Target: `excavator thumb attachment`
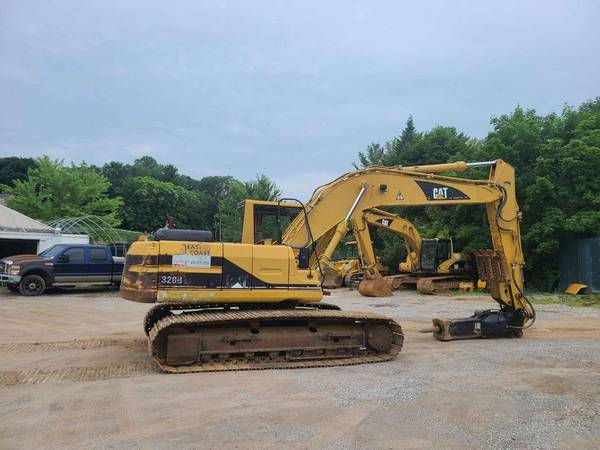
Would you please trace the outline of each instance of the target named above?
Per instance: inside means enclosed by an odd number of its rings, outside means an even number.
[[[393,295],[392,291],[385,278],[378,272],[372,273],[366,269],[364,272],[364,276],[358,287],[358,290],[361,295],[369,297],[388,297]]]

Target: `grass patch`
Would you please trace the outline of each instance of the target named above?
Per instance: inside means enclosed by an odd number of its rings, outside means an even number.
[[[528,293],[527,297],[533,304],[562,304],[573,307],[591,307],[600,308],[600,295],[572,295],[561,293],[536,293],[534,294]],[[448,294],[455,297],[474,296],[489,296],[489,292],[485,291],[479,291],[478,290],[465,292],[459,291],[452,291]]]
[[[532,295],[528,295],[528,299],[535,304],[562,304],[574,307],[593,307],[600,308],[600,295],[580,295],[558,294],[534,294]]]

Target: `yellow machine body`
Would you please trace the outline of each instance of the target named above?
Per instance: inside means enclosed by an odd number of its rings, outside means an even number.
[[[152,303],[157,302],[211,303],[278,302],[293,300],[308,302],[319,302],[322,298],[319,279],[314,270],[298,270],[292,249],[282,245],[259,245],[209,242],[148,241],[133,243],[128,252],[125,271],[127,275],[122,281],[121,296],[129,300]]]

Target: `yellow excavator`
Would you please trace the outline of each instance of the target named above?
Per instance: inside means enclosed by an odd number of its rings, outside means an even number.
[[[146,314],[143,327],[148,335],[151,358],[166,372],[182,372],[329,366],[378,362],[393,359],[403,347],[402,329],[393,319],[372,313],[341,311],[338,306],[321,303],[323,295],[318,274],[322,261],[330,258],[335,248],[351,226],[361,248],[367,248],[361,240],[368,239],[362,211],[373,207],[431,205],[485,205],[493,249],[474,253],[480,278],[487,282],[491,295],[501,307],[495,310],[478,311],[472,317],[451,320],[433,319],[433,336],[441,340],[502,337],[518,337],[535,321],[535,311],[523,293],[523,261],[519,225],[521,215],[516,201],[514,168],[502,160],[480,163],[454,163],[404,167],[374,166],[348,173],[317,189],[311,198],[300,210],[271,245],[248,243],[212,242],[212,232],[161,229],[148,240],[135,242],[128,251],[120,293],[127,300],[156,304]],[[444,176],[440,172],[465,170],[483,165],[491,167],[488,179],[478,180]],[[376,261],[371,255],[363,255],[368,273],[375,286],[378,280]],[[257,232],[255,213],[244,217],[243,226]],[[281,223],[281,209],[286,207],[284,199],[275,210],[275,223]]]
[[[347,285],[348,281],[357,276],[362,276],[361,264],[356,247],[356,241],[348,241],[344,243],[345,256],[341,259],[331,260],[322,269],[323,274],[322,287],[328,289],[333,289],[342,287]],[[384,269],[381,264],[378,270],[381,274]]]
[[[458,282],[469,281],[470,258],[466,255],[453,252],[452,241],[448,239],[422,239],[414,224],[398,215],[376,208],[371,208],[363,211],[363,219],[367,225],[386,229],[402,236],[405,242],[407,256],[406,261],[399,264],[400,275],[386,276],[386,281],[394,289],[413,287],[425,293],[444,292],[458,286]],[[239,221],[243,225],[241,242],[251,244],[272,244],[281,241],[281,230],[289,225],[291,219],[298,215],[302,208],[298,203],[252,200],[244,201],[244,214]],[[322,288],[338,288],[344,286],[358,286],[363,277],[363,254],[375,259],[377,272],[382,275],[387,275],[389,269],[383,265],[375,254],[370,238],[360,241],[364,248],[356,241],[344,242],[346,250],[351,247],[357,250],[356,255],[337,260],[331,259],[331,255],[321,255],[318,259],[323,275]]]
[[[386,280],[394,290],[406,288],[416,288],[420,293],[431,294],[445,292],[458,288],[461,283],[473,283],[474,274],[469,255],[454,252],[452,240],[439,238],[429,239],[423,239],[415,226],[410,221],[390,212],[375,208],[363,211],[364,222],[371,226],[385,229],[401,235],[405,242],[407,256],[405,261],[399,264],[399,275],[386,276]],[[364,243],[368,247],[362,250],[362,254],[373,254],[372,242],[365,238]],[[368,228],[363,233],[369,233]]]
[[[333,260],[329,261],[322,269],[324,276],[322,283],[322,287],[328,289],[333,289],[343,287],[351,287],[358,284],[361,280],[363,274],[360,256],[356,241],[348,241],[344,243],[346,251],[345,259]],[[378,257],[376,257],[376,267],[378,272],[386,277],[389,272],[389,268],[383,265]]]
[[[363,278],[362,255],[366,253],[373,254],[376,261],[376,267],[379,274],[384,275],[387,283],[393,290],[404,289],[415,289],[422,293],[428,294],[443,293],[466,285],[474,286],[474,276],[470,255],[454,252],[452,239],[423,239],[414,224],[404,218],[390,212],[375,208],[363,210],[363,218],[368,226],[385,229],[398,234],[405,240],[406,260],[398,265],[399,273],[395,275],[387,275],[389,269],[381,264],[379,258],[375,256],[371,240],[362,240],[368,248],[357,248],[357,255],[338,260],[329,260],[322,268],[324,276],[322,287],[331,289],[342,287],[357,287]],[[351,241],[344,244],[356,246],[357,241]]]

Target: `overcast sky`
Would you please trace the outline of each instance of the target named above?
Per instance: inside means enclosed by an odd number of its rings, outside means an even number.
[[[490,130],[489,116],[510,112],[517,104],[543,112],[560,111],[564,104],[575,105],[600,95],[600,1],[394,1],[384,2],[234,1],[47,1],[1,0],[0,7],[0,156],[38,156],[44,153],[56,158],[100,164],[112,160],[130,162],[146,153],[194,177],[220,174],[249,179],[262,172],[275,179],[287,195],[307,198],[314,187],[350,169],[358,151],[371,142],[381,142],[398,134],[411,113],[418,129],[425,130],[437,125],[450,125],[479,138]]]

